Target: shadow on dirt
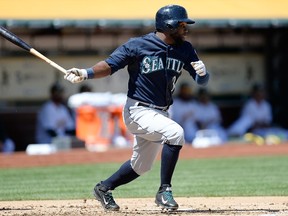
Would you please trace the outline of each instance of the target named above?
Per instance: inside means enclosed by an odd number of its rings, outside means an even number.
[[[219,214],[219,215],[226,214],[224,215],[229,214],[237,215],[237,214],[241,215],[245,213],[259,213],[263,214],[276,213],[280,212],[282,210],[263,209],[222,209],[217,210],[209,209],[205,210],[185,209],[180,209],[173,211],[159,210],[161,211],[149,210],[140,210],[139,213],[142,212],[148,213],[152,215],[158,215],[159,213],[160,212],[164,214],[171,215],[177,215],[182,214],[180,215],[190,214],[192,213],[196,215],[199,214],[214,214],[212,215]],[[129,211],[124,213],[128,213],[129,215]]]

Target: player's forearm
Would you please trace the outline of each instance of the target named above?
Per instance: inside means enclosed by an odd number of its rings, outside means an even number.
[[[210,77],[209,73],[207,73],[203,76],[196,75],[196,79],[195,80],[197,84],[204,86],[208,84],[209,78]]]
[[[93,78],[101,78],[107,76],[111,74],[111,68],[105,61],[101,61],[99,62],[92,67],[91,68],[90,73],[94,73],[89,75],[91,79],[93,75]]]

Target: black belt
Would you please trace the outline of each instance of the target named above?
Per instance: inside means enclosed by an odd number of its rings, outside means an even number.
[[[163,111],[167,111],[169,107],[168,106],[164,107],[157,106],[152,104],[148,104],[140,102],[137,102],[136,106],[140,106],[152,108],[157,109]]]

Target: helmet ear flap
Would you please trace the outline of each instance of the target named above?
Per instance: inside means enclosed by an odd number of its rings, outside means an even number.
[[[167,23],[166,26],[166,28],[170,30],[170,31],[174,30],[173,26],[171,24]]]
[[[166,30],[172,33],[173,32],[177,31],[178,25],[178,21],[174,20],[170,20],[166,22]]]

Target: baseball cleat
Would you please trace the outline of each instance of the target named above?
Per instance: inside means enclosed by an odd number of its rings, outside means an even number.
[[[111,192],[103,185],[100,183],[98,183],[94,188],[93,192],[96,199],[96,200],[100,201],[104,209],[110,211],[117,211],[121,208],[115,202]]]
[[[162,209],[171,210],[177,210],[179,206],[178,205],[174,199],[172,193],[171,187],[168,185],[164,185],[162,186],[161,186],[158,192],[157,191],[155,202],[157,205],[158,206],[162,207]]]

